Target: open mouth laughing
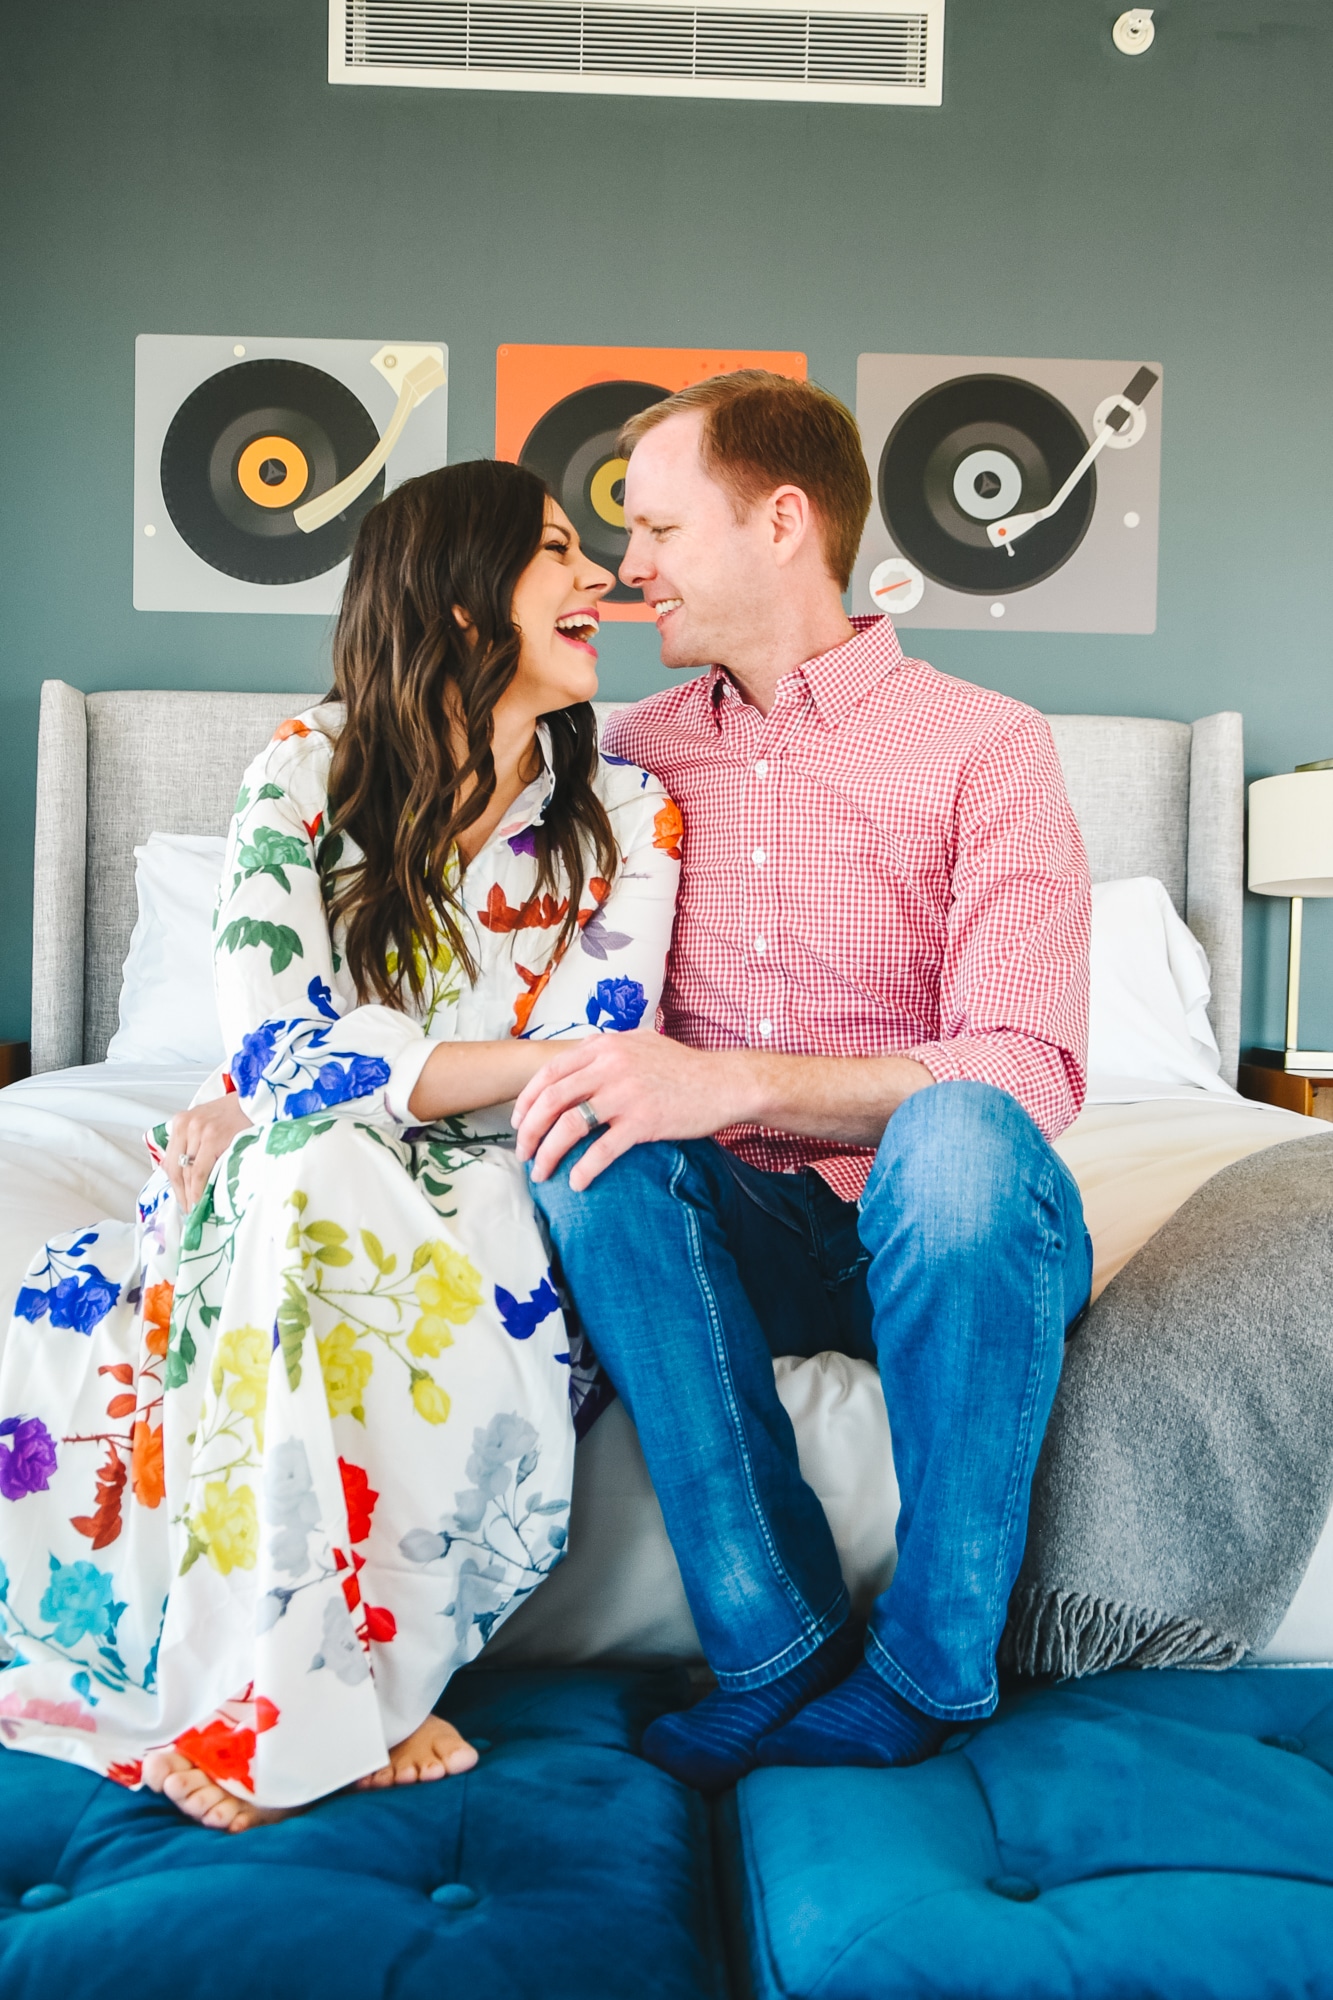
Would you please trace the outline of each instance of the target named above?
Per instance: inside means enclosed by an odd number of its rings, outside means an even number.
[[[560,616],[555,622],[555,630],[563,639],[596,657],[592,641],[597,637],[600,621],[600,613],[594,607],[586,607]]]

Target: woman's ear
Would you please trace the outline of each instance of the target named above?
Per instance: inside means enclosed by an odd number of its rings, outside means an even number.
[[[467,634],[475,634],[475,626],[474,622],[464,609],[456,603],[453,607],[453,616],[460,629]]]

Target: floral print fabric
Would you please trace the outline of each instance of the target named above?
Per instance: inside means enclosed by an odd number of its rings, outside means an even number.
[[[229,840],[216,927],[216,982],[229,1066],[204,1093],[237,1088],[254,1122],[222,1159],[198,1208],[182,1217],[160,1168],[145,1185],[134,1224],[109,1222],[45,1245],[20,1289],[0,1368],[0,1739],[137,1783],[145,1750],[172,1742],[222,1784],[265,1805],[300,1805],[374,1768],[428,1713],[450,1677],[563,1556],[573,1458],[571,1345],[503,1108],[425,1128],[411,1124],[406,1104],[434,1041],[615,1033],[655,1019],[673,912],[679,829],[659,788],[634,767],[605,761],[598,780],[623,859],[614,883],[590,882],[573,942],[556,957],[565,901],[538,891],[531,830],[549,796],[549,775],[530,786],[462,879],[459,897],[473,924],[479,976],[469,983],[438,948],[415,1013],[359,1004],[325,918],[319,874],[349,857],[328,853],[326,781],[335,709],[292,720],[246,774]]]

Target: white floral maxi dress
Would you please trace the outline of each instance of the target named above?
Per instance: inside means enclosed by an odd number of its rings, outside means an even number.
[[[635,767],[604,759],[597,781],[623,860],[613,884],[590,882],[574,942],[554,956],[565,901],[537,892],[532,830],[551,794],[549,772],[528,788],[466,873],[460,894],[474,926],[478,976],[469,983],[439,947],[417,1016],[358,1002],[325,917],[319,871],[348,861],[323,832],[331,742],[341,711],[328,706],[285,724],[245,776],[224,860],[214,949],[219,1010],[230,1066],[201,1095],[234,1086],[255,1123],[224,1155],[198,1208],[182,1219],[160,1168],[142,1191],[137,1224],[108,1223],[49,1243],[29,1267],[0,1363],[0,1737],[11,1746],[67,1759],[136,1785],[145,1750],[172,1742],[229,1789],[269,1807],[306,1803],[368,1772],[429,1713],[450,1676],[561,1558],[574,1458],[569,1341],[505,1110],[425,1128],[411,1124],[407,1101],[435,1041],[584,1035],[653,1023],[669,944],[681,828],[675,806]]]

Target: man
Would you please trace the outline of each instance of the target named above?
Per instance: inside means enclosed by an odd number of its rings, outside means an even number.
[[[645,1732],[644,1754],[701,1790],[727,1786],[756,1764],[913,1763],[996,1704],[995,1653],[1024,1540],[1030,1483],[1058,1378],[1065,1329],[1087,1303],[1092,1259],[1076,1186],[1047,1142],[1077,1115],[1084,1086],[1090,900],[1086,862],[1046,723],[1033,710],[904,658],[887,619],[848,621],[841,604],[871,496],[854,420],[817,387],[748,370],[680,392],[635,418],[625,432],[628,550],[619,575],[655,609],[665,665],[704,673],[613,718],[605,747],[659,774],[683,814],[681,891],[660,1032],[597,1038],[562,1049],[517,1100],[518,1146],[578,1310],[638,1429],[717,1691]],[[828,1522],[799,1471],[793,1431],[774,1390],[772,1356],[835,1349],[879,1362],[901,1495],[897,1572],[862,1632],[853,1625]]]

